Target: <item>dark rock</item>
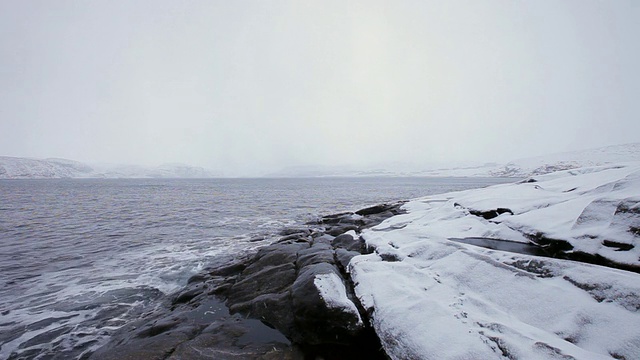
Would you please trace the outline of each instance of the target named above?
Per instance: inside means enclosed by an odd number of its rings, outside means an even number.
[[[397,262],[402,260],[397,254],[393,253],[382,253],[378,254],[383,261],[390,262]]]
[[[265,240],[267,238],[264,236],[257,236],[252,238],[248,241],[251,242],[257,242]]]
[[[334,253],[333,249],[330,244],[321,243],[316,243],[310,248],[302,250],[298,253],[298,257],[296,263],[296,267],[299,269],[303,268],[309,265],[320,263],[325,263],[334,264]]]
[[[248,301],[250,301],[260,295],[267,294],[277,294],[288,289],[296,278],[296,269],[293,263],[288,262],[277,266],[273,265],[262,269],[254,265],[254,270],[260,270],[253,273],[244,275],[238,282],[233,285],[228,294],[231,305]]]
[[[251,263],[251,264],[246,267],[242,274],[244,275],[254,273],[269,266],[276,266],[288,263],[295,263],[297,256],[297,252],[303,249],[311,247],[309,243],[277,243],[260,249]]]
[[[614,262],[598,254],[593,254],[587,253],[580,251],[576,251],[567,253],[557,257],[561,258],[577,261],[599,265],[640,273],[640,266],[621,263]]]
[[[499,216],[500,215],[506,213],[508,213],[512,215],[515,214],[510,209],[506,208],[498,208],[494,210],[483,211],[475,210],[469,210],[470,214],[472,215],[481,217],[487,220],[489,220]]]
[[[292,334],[293,341],[314,345],[330,343],[348,343],[364,329],[364,325],[360,318],[359,314],[355,314],[344,309],[327,306],[314,282],[316,275],[333,274],[341,279],[340,272],[335,265],[320,263],[305,267],[301,272],[292,287],[293,310],[295,315],[296,332]]]
[[[308,236],[301,234],[294,234],[286,236],[280,238],[276,243],[294,243],[298,242],[302,243],[306,242],[310,242],[309,236]]]
[[[181,332],[168,332],[158,336],[150,337],[134,341],[126,342],[122,344],[107,346],[101,348],[90,356],[91,359],[104,360],[116,360],[165,359],[175,351],[176,347],[190,338],[189,334]]]
[[[308,228],[304,227],[292,227],[290,228],[286,228],[280,231],[280,235],[284,236],[296,234],[300,234],[304,236],[307,236],[311,234],[311,232]]]
[[[92,354],[91,359],[286,359],[321,358],[332,359],[353,358],[384,359],[385,355],[373,330],[360,319],[365,315],[355,296],[346,270],[350,260],[363,250],[363,241],[345,233],[351,230],[359,232],[366,226],[375,226],[388,217],[401,213],[400,204],[385,205],[362,209],[358,215],[351,212],[326,216],[312,224],[327,227],[291,227],[280,231],[281,239],[241,258],[192,277],[182,291],[165,299],[166,307],[157,308],[133,323],[121,328],[108,344]],[[344,307],[327,305],[315,284],[316,276],[324,274],[336,275],[345,287],[346,295],[355,305]],[[226,307],[211,294],[222,294]]]
[[[354,237],[348,234],[343,234],[336,237],[332,242],[332,246],[335,248],[342,248],[351,251],[356,251],[360,252],[362,250],[363,242],[358,239],[354,239]]]
[[[19,346],[21,349],[28,348],[36,345],[43,344],[47,344],[55,340],[58,336],[68,332],[70,329],[64,326],[43,332],[26,341]]]
[[[263,321],[279,331],[289,338],[296,330],[294,324],[294,315],[292,311],[292,300],[290,286],[285,291],[278,293],[261,294],[245,302],[239,303],[232,303],[228,309],[233,313],[239,313],[244,316],[249,317]]]
[[[625,201],[620,202],[617,207],[615,213],[615,215],[620,214],[629,214],[640,215],[640,202],[638,201],[625,200]]]
[[[168,331],[178,326],[179,322],[177,318],[158,323],[153,324],[149,326],[138,332],[137,337],[141,338],[152,337]]]
[[[174,298],[172,302],[173,305],[184,303],[188,302],[204,291],[204,287],[201,285],[199,285],[194,288],[188,289],[180,293],[176,296]]]
[[[368,215],[377,214],[391,210],[397,207],[397,204],[379,204],[381,205],[377,205],[356,211],[355,213],[358,215],[366,216]]]
[[[320,223],[327,224],[337,224],[346,219],[352,218],[351,217],[355,214],[351,212],[343,212],[345,213],[331,214],[333,215],[324,216],[320,221]]]
[[[626,251],[630,250],[634,248],[634,245],[630,244],[617,242],[609,240],[604,240],[602,244],[607,247],[616,248],[618,252],[619,251]]]
[[[208,276],[204,274],[195,274],[188,279],[187,283],[190,284],[192,283],[203,282],[208,279]]]
[[[245,343],[241,340],[255,331],[250,324],[256,320],[249,320],[245,321],[227,321],[223,323],[215,323],[201,334],[191,341],[179,345],[167,360],[189,359],[194,360],[205,360],[215,359],[219,360],[246,359],[250,360],[255,359],[267,360],[271,359],[296,360],[303,360],[304,356],[301,351],[293,347],[289,346],[288,342],[275,341],[263,341],[251,343]]]
[[[355,251],[351,251],[344,249],[339,248],[335,250],[336,259],[338,264],[343,272],[346,272],[348,265],[350,261],[353,257],[362,254],[359,252]]]
[[[354,231],[358,231],[359,230],[358,226],[352,225],[337,225],[339,226],[334,226],[327,230],[326,233],[333,236],[337,236],[345,233],[352,230]]]
[[[223,276],[230,276],[240,274],[247,266],[246,262],[242,260],[231,264],[225,265],[219,267],[206,269],[210,275]]]
[[[331,245],[332,242],[335,237],[327,234],[323,234],[319,236],[315,238],[314,237],[313,244],[322,243]]]

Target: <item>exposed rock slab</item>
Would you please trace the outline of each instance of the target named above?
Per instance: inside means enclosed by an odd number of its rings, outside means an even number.
[[[328,359],[352,358],[364,356],[369,359],[386,358],[380,351],[380,345],[354,293],[352,284],[346,269],[351,258],[364,252],[366,248],[358,233],[365,228],[378,224],[387,216],[401,213],[401,203],[381,206],[379,211],[367,210],[367,214],[345,213],[323,217],[306,226],[282,229],[281,238],[250,255],[192,277],[185,288],[165,300],[164,304],[119,331],[108,344],[91,355],[91,359],[299,359],[322,357]]]

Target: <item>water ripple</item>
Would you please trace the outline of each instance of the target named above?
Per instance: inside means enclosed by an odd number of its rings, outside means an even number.
[[[357,209],[372,204],[411,198],[441,192],[482,186],[497,181],[472,179],[364,179],[121,180],[22,180],[0,181],[0,270],[0,358],[78,358],[103,344],[115,330],[140,315],[144,309],[158,305],[159,298],[184,286],[190,276],[215,262],[259,245],[248,241],[259,236],[267,238],[283,226],[309,220],[317,215]]]

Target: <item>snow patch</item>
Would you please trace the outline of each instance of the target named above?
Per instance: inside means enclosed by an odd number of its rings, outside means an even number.
[[[335,273],[330,273],[326,274],[319,274],[314,277],[314,284],[324,302],[329,308],[338,309],[345,312],[353,314],[358,318],[358,324],[362,324],[362,320],[356,306],[348,297],[346,293],[346,289],[340,278]]]

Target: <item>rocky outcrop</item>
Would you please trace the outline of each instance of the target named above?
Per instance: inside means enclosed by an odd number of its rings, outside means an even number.
[[[367,251],[364,242],[357,234],[363,229],[377,224],[388,217],[400,213],[400,204],[391,204],[365,209],[355,213],[345,213],[327,216],[310,223],[307,228],[286,228],[277,242],[260,250],[224,295],[230,310],[261,320],[277,329],[295,343],[311,345],[332,344],[350,344],[367,331],[367,326],[357,300],[346,268],[351,258]]]
[[[347,266],[352,257],[368,251],[358,234],[362,229],[376,225],[388,217],[401,213],[401,203],[377,206],[360,211],[325,216],[303,226],[284,229],[276,242],[261,248],[257,252],[194,276],[183,290],[167,298],[161,307],[144,315],[137,321],[118,331],[107,345],[92,354],[91,359],[299,359],[322,357],[326,359],[360,358],[382,359],[386,357],[361,305],[355,297]]]

